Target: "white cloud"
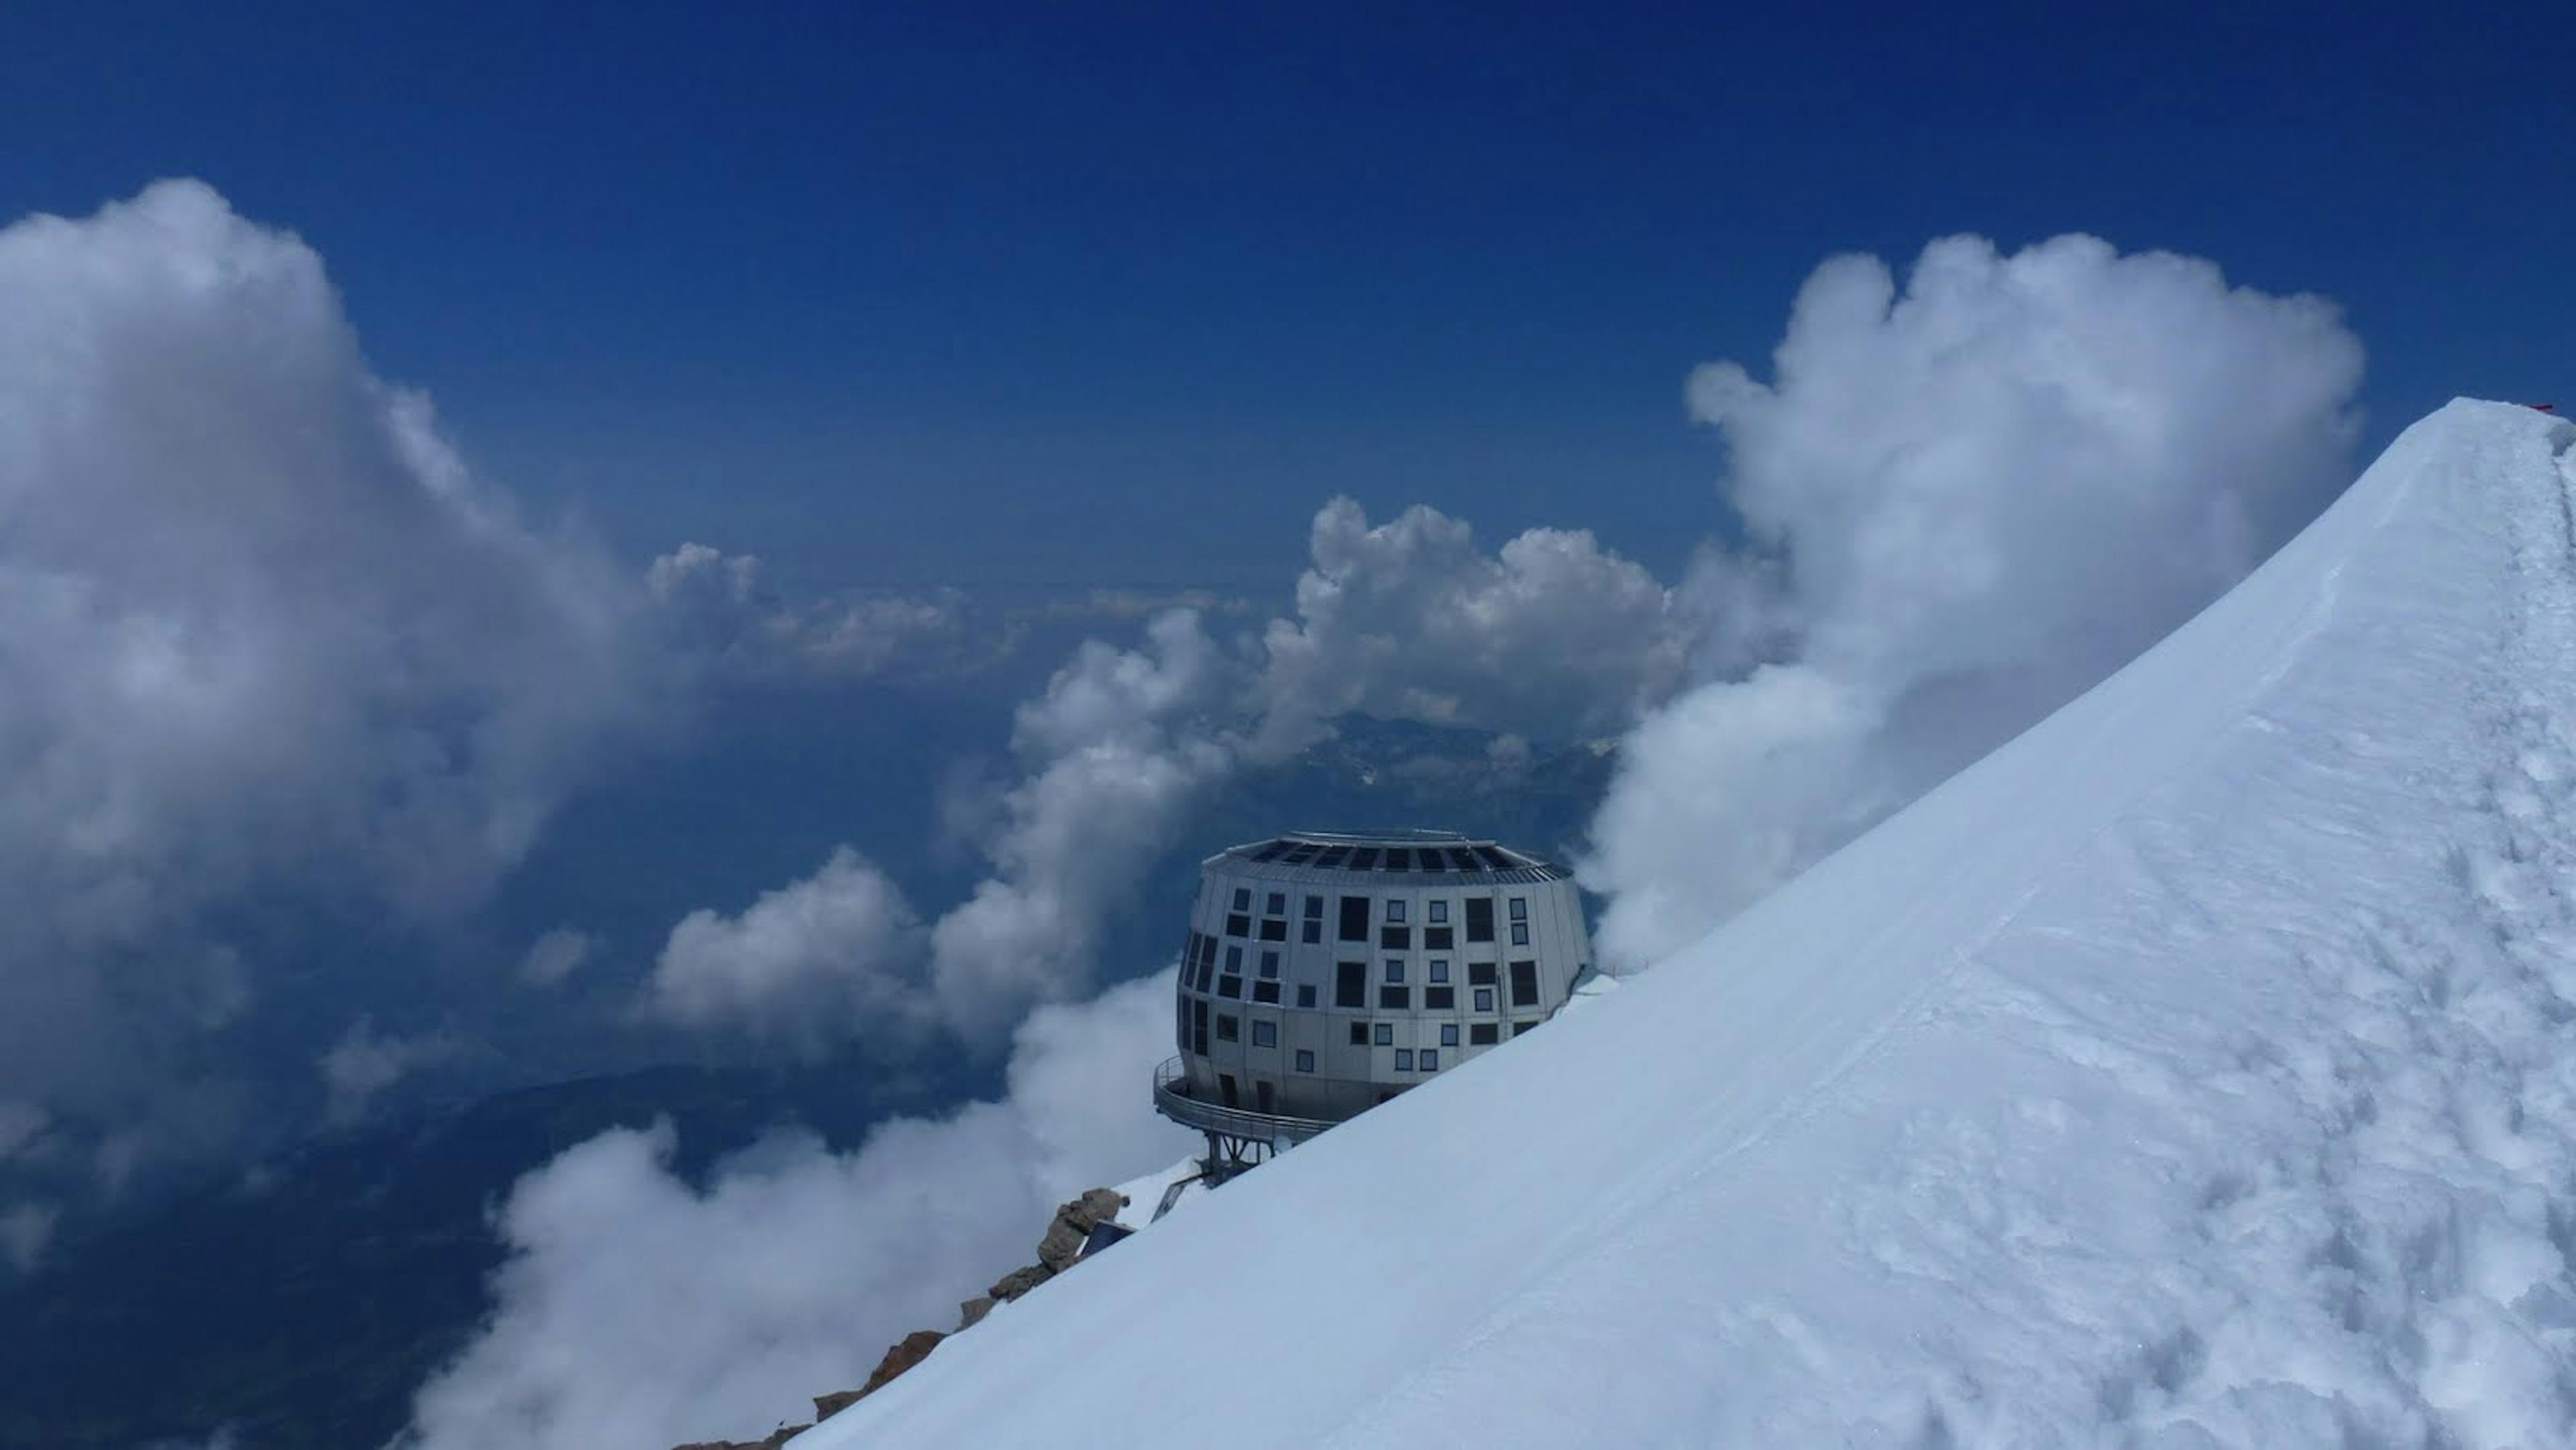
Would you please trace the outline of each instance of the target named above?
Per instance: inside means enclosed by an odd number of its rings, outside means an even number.
[[[727,1028],[780,1039],[817,1051],[845,1037],[888,1035],[908,1039],[922,1027],[925,1005],[917,985],[924,942],[918,919],[895,884],[865,858],[843,845],[811,876],[764,894],[736,917],[705,909],[692,912],[672,929],[645,989],[645,1013],[683,1026]]]
[[[2250,569],[2348,478],[2361,350],[2326,302],[2229,288],[2212,264],[2155,252],[2123,256],[2096,239],[2065,236],[2006,257],[1980,239],[1950,238],[1927,247],[1902,291],[1877,259],[1847,256],[1820,267],[1800,294],[1768,386],[1732,362],[1701,368],[1689,388],[1694,413],[1721,430],[1733,460],[1726,493],[1757,544],[1753,555],[1708,554],[1683,592],[1712,620],[1693,657],[1717,678],[1675,701],[1630,737],[1584,876],[1613,899],[1598,931],[1606,960],[1641,963],[1684,943],[2132,657]]]
[[[1017,634],[1008,627],[980,634],[972,625],[965,596],[952,589],[921,595],[855,592],[803,603],[789,602],[766,584],[758,557],[731,554],[691,541],[651,562],[645,585],[678,645],[739,674],[760,679],[847,680],[906,673],[962,671],[990,663],[1015,647]]]
[[[41,1203],[19,1203],[0,1212],[0,1260],[5,1260],[12,1269],[22,1274],[32,1271],[41,1259],[53,1236],[59,1217],[59,1207]]]
[[[498,1305],[479,1338],[417,1394],[408,1450],[588,1450],[595,1446],[660,1446],[712,1437],[757,1438],[782,1419],[807,1419],[813,1394],[856,1386],[888,1345],[915,1328],[952,1329],[960,1301],[1030,1258],[1056,1204],[1085,1188],[1121,1182],[1179,1159],[1192,1139],[1151,1114],[1146,1086],[1151,1065],[1168,1051],[1173,974],[1167,971],[1078,1005],[1041,1008],[1017,1033],[1006,1102],[973,1104],[940,1121],[898,1120],[879,1126],[855,1153],[832,1155],[808,1138],[776,1139],[722,1167],[702,1192],[671,1175],[669,1130],[612,1132],[574,1148],[519,1183],[498,1221],[514,1256],[494,1281]]]
[[[566,926],[546,931],[535,940],[521,959],[518,972],[522,980],[533,986],[553,987],[564,981],[587,960],[600,943],[594,935]]]
[[[169,181],[84,219],[32,216],[0,230],[0,540],[0,1094],[34,1097],[85,1123],[192,1112],[174,1065],[255,1005],[257,969],[202,926],[213,910],[247,898],[379,902],[412,921],[436,920],[482,897],[638,710],[640,668],[632,646],[637,593],[596,550],[532,530],[440,440],[427,401],[373,377],[317,256],[294,236],[243,221],[207,186]]]
[[[984,847],[996,870],[933,929],[933,982],[946,1020],[972,1041],[993,1041],[1035,1003],[1088,991],[1103,915],[1133,891],[1143,870],[1176,836],[1188,808],[1235,763],[1235,748],[1206,720],[1234,679],[1235,669],[1190,611],[1172,611],[1149,624],[1147,649],[1126,652],[1087,640],[1039,698],[1021,706],[1013,743],[1029,774],[1000,800],[997,825]]]
[[[1265,665],[1256,696],[1264,719],[1255,747],[1269,759],[1311,744],[1333,717],[1353,712],[1565,738],[1621,729],[1670,690],[1679,675],[1690,637],[1667,592],[1644,568],[1600,547],[1588,532],[1541,528],[1525,531],[1490,556],[1478,549],[1468,524],[1419,505],[1374,528],[1356,503],[1336,498],[1318,513],[1312,526],[1312,565],[1297,582],[1297,619],[1271,621],[1264,637]]]
[[[35,1147],[51,1125],[52,1115],[38,1103],[21,1099],[0,1099],[0,1161],[5,1161]]]
[[[375,1096],[416,1072],[456,1058],[465,1048],[453,1036],[438,1032],[405,1037],[379,1033],[371,1019],[363,1016],[352,1023],[316,1064],[328,1092],[327,1116],[334,1124],[348,1124],[362,1119]]]

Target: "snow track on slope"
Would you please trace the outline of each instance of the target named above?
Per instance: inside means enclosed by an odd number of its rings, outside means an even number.
[[[2564,1446],[2576,1440],[2576,622],[2576,428],[2502,405],[2456,404],[2410,430],[2342,501],[2237,590],[2109,682],[1619,994],[1314,1141],[1021,1304],[812,1436],[813,1449],[1055,1441],[1155,1445]]]

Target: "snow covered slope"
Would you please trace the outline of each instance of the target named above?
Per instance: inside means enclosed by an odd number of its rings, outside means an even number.
[[[2411,428],[2332,510],[2243,585],[2125,671],[1723,929],[1613,996],[1286,1155],[941,1348],[921,1369],[798,1441],[798,1450],[919,1446],[1978,1445],[2576,1445],[2576,550],[2576,429],[2524,409],[2460,402]]]

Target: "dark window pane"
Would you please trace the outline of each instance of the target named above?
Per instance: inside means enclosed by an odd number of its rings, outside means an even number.
[[[1297,987],[1296,1005],[1302,1009],[1314,1009],[1317,1004],[1317,988],[1311,984],[1302,984]]]
[[[1401,984],[1405,982],[1405,963],[1400,959],[1389,959],[1384,963],[1383,978],[1387,984]]]
[[[1239,1019],[1233,1015],[1219,1014],[1216,1018],[1216,1036],[1219,1041],[1239,1041]]]
[[[1234,937],[1247,937],[1250,933],[1250,918],[1242,914],[1230,914],[1226,917],[1225,934]]]
[[[1437,1050],[1425,1049],[1420,1052],[1420,1069],[1425,1072],[1437,1072],[1439,1064]]]
[[[1518,1020],[1513,1023],[1513,1035],[1517,1037],[1534,1029],[1539,1023],[1534,1020]]]
[[[1471,1045],[1495,1045],[1499,1039],[1499,1024],[1491,1023],[1470,1024],[1469,1039]]]
[[[1296,1051],[1294,1057],[1295,1071],[1311,1073],[1316,1069],[1313,1051],[1301,1049]]]
[[[1256,1111],[1267,1114],[1273,1111],[1274,1084],[1267,1080],[1256,1079]]]
[[[1243,949],[1240,945],[1229,945],[1225,950],[1225,969],[1229,972],[1238,972],[1242,971]]]
[[[1248,912],[1250,908],[1250,898],[1251,894],[1248,888],[1239,888],[1234,891],[1232,901],[1233,909],[1237,911]]]
[[[1338,937],[1343,941],[1367,941],[1370,916],[1370,900],[1364,896],[1343,896],[1340,900]]]
[[[1239,1095],[1237,1081],[1232,1074],[1220,1074],[1221,1097],[1225,1106],[1234,1107],[1239,1105]]]
[[[1284,919],[1265,919],[1260,923],[1259,939],[1266,942],[1282,942],[1286,941],[1287,923]]]
[[[1474,1010],[1480,1012],[1490,1012],[1495,1010],[1495,989],[1491,987],[1478,987],[1473,989],[1473,1002]]]
[[[1371,870],[1375,869],[1379,853],[1378,847],[1361,847],[1353,849],[1349,867],[1354,870]]]
[[[1513,922],[1510,928],[1511,944],[1518,946],[1526,946],[1530,943],[1529,928],[1527,922]]]
[[[1397,848],[1388,851],[1385,869],[1392,871],[1410,871],[1412,867],[1411,853],[1409,849]]]
[[[1412,1051],[1408,1049],[1399,1049],[1394,1053],[1396,1070],[1403,1071],[1412,1071]]]
[[[1470,984],[1490,986],[1495,984],[1497,979],[1496,964],[1491,962],[1477,962],[1469,964]]]
[[[1380,929],[1380,944],[1382,950],[1409,950],[1411,942],[1411,928],[1403,926],[1387,926]]]
[[[1380,1010],[1403,1011],[1410,1011],[1410,988],[1399,986],[1384,986],[1380,988],[1379,1000]]]
[[[1407,920],[1407,903],[1402,898],[1389,898],[1384,905],[1384,920],[1389,923],[1402,924]]]
[[[1302,924],[1302,943],[1307,944],[1320,944],[1322,923],[1318,921],[1307,921]]]
[[[1336,968],[1336,1008],[1363,1009],[1366,1004],[1366,964],[1362,962],[1339,962]]]
[[[1242,995],[1242,987],[1243,979],[1238,975],[1229,974],[1218,977],[1218,995],[1225,998],[1240,999]]]
[[[1276,1023],[1264,1020],[1256,1020],[1252,1025],[1252,1037],[1253,1045],[1261,1047],[1276,1047]]]
[[[1527,921],[1527,907],[1526,898],[1514,897],[1509,899],[1509,918],[1514,921]]]
[[[1203,1056],[1209,1052],[1209,1007],[1206,1001],[1200,1000],[1193,1003],[1194,1051]]]
[[[1469,942],[1489,942],[1494,940],[1494,924],[1493,903],[1490,898],[1479,897],[1466,900],[1466,935]]]
[[[1449,920],[1448,908],[1450,904],[1445,900],[1433,900],[1427,903],[1427,921],[1433,924],[1446,924]]]
[[[1350,849],[1346,847],[1334,847],[1326,850],[1313,864],[1319,869],[1328,870],[1341,869]]]
[[[1186,1052],[1191,1050],[1192,1039],[1190,1029],[1190,1003],[1186,998],[1177,1003],[1176,1018],[1176,1044],[1179,1051]]]
[[[1511,1002],[1515,1007],[1536,1005],[1539,999],[1538,991],[1537,964],[1533,961],[1515,961],[1510,964],[1511,980]]]
[[[1278,978],[1280,954],[1274,950],[1266,950],[1260,953],[1259,974],[1266,979]]]
[[[1273,981],[1259,981],[1253,985],[1253,1000],[1262,1003],[1277,1004],[1281,999],[1280,983]]]
[[[1446,959],[1433,959],[1429,962],[1427,981],[1436,984],[1444,984],[1450,982],[1450,962]]]
[[[1287,895],[1283,892],[1272,892],[1267,894],[1265,906],[1265,914],[1271,916],[1285,916]]]
[[[1364,1046],[1369,1044],[1369,1023],[1355,1020],[1349,1024],[1349,1045]]]
[[[1308,896],[1303,899],[1303,915],[1306,920],[1320,921],[1324,914],[1324,899],[1316,896]]]
[[[1443,1025],[1441,1029],[1441,1042],[1444,1047],[1453,1047],[1459,1045],[1459,1026],[1453,1023]]]
[[[1447,926],[1425,927],[1424,934],[1425,950],[1445,950],[1452,949],[1454,945],[1454,929]]]
[[[1392,1045],[1392,1024],[1384,1023],[1374,1024],[1374,1040],[1377,1045]]]
[[[1454,1010],[1455,987],[1443,986],[1433,986],[1425,988],[1425,1007],[1429,1010]]]

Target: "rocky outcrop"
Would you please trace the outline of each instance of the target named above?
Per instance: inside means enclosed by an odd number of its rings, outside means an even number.
[[[1115,1218],[1128,1201],[1109,1188],[1092,1189],[1059,1206],[1037,1248],[1039,1263],[1016,1269],[996,1282],[986,1295],[961,1303],[960,1330],[974,1326],[998,1303],[1014,1300],[1075,1264],[1096,1227]],[[890,1348],[862,1387],[815,1397],[816,1423],[840,1412],[922,1362],[947,1336],[936,1331],[918,1330]],[[811,1425],[782,1426],[759,1442],[697,1442],[674,1450],[777,1450]]]

